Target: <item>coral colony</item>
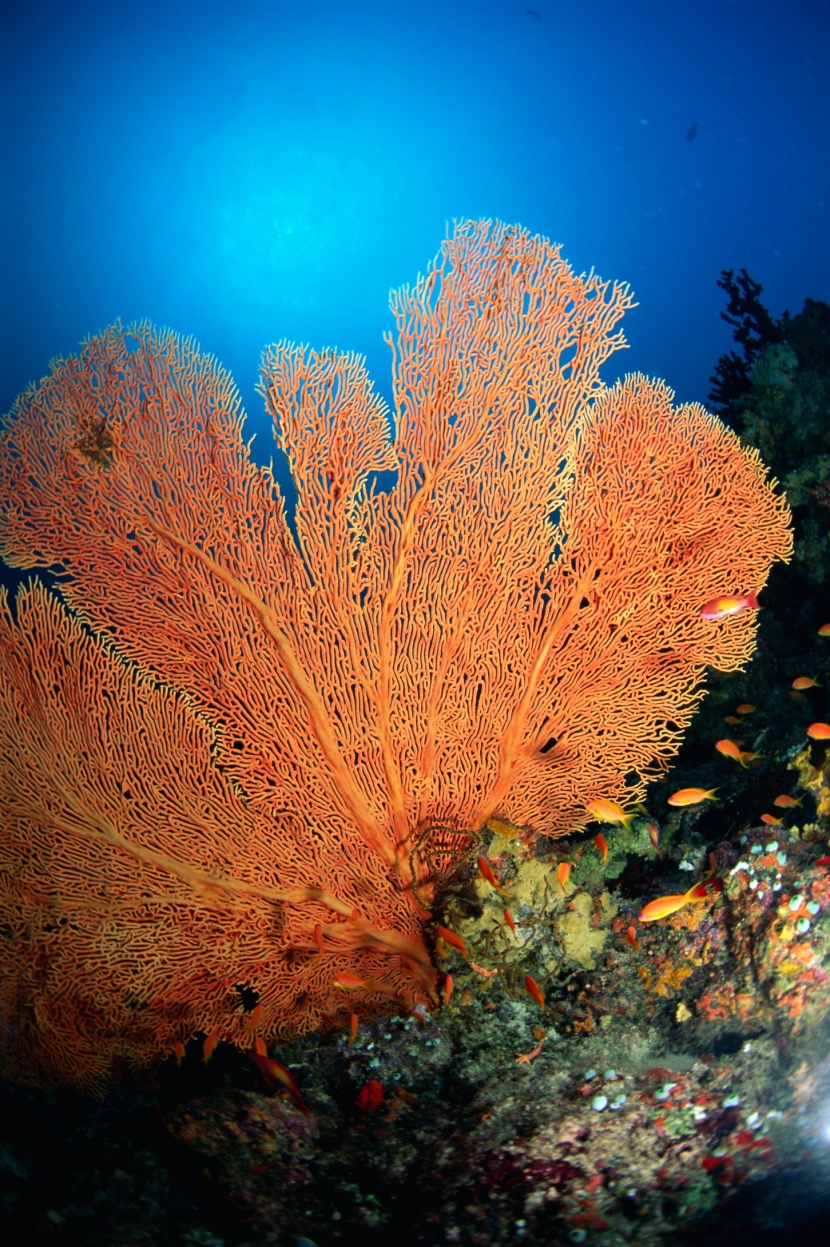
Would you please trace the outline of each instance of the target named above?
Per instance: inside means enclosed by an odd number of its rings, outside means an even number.
[[[232,379],[193,343],[145,323],[107,328],[20,397],[5,422],[0,449],[0,554],[16,568],[60,569],[56,591],[33,578],[2,606],[0,716],[3,762],[0,918],[0,1006],[4,1070],[21,1079],[99,1088],[119,1065],[145,1066],[203,1034],[206,1049],[226,1040],[268,1062],[267,1042],[322,1028],[355,1026],[356,1012],[429,1012],[452,996],[434,956],[462,937],[433,925],[448,879],[473,866],[483,831],[552,838],[578,831],[604,810],[609,837],[596,836],[596,860],[604,862],[631,805],[674,756],[701,697],[704,668],[734,671],[750,658],[757,628],[754,602],[774,561],[790,556],[788,513],[755,452],[699,405],[675,407],[665,384],[636,374],[606,389],[598,369],[625,341],[618,324],[632,301],[627,288],[573,273],[552,244],[520,229],[480,221],[458,224],[425,277],[392,295],[394,411],[389,414],[356,355],[279,343],[264,352],[261,388],[297,492],[293,527],[273,475],[250,460]],[[506,939],[516,940],[510,903],[487,879]],[[589,935],[591,899],[567,916]],[[544,984],[526,975],[528,997],[544,1010]],[[566,896],[575,886],[563,868],[555,886]],[[676,1081],[662,1116],[682,1103]],[[601,1098],[617,1095],[616,1080],[606,1077]]]

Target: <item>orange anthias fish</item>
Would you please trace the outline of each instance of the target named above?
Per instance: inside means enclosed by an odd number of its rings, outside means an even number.
[[[449,929],[439,925],[435,927],[436,935],[446,944],[458,950],[465,956],[467,956],[467,948],[463,939],[457,934]]]
[[[819,627],[817,631],[817,635],[824,637],[830,637],[830,623],[825,623]]]
[[[444,1004],[448,1007],[452,995],[453,987],[453,975],[447,974],[444,979],[443,992]]]
[[[741,750],[738,743],[730,739],[722,739],[715,743],[716,750],[725,756],[737,761],[746,769],[747,763],[757,759],[759,755],[755,753]]]
[[[818,688],[821,687],[817,677],[810,678],[805,676],[794,679],[791,687],[795,690],[801,691],[814,687]]]
[[[499,883],[494,873],[490,864],[486,858],[480,856],[477,860],[478,869],[480,874],[485,880],[489,884],[503,896],[507,895],[506,891]]]
[[[629,830],[631,822],[635,816],[633,812],[627,813],[619,803],[605,798],[597,798],[586,803],[586,809],[593,817],[595,821],[612,824],[621,824]]]
[[[605,864],[608,856],[608,845],[602,833],[595,835],[594,840],[595,844],[600,854],[602,864]]]
[[[669,895],[658,898],[648,903],[639,915],[639,920],[643,922],[652,922],[668,917],[690,903],[700,903],[708,898],[712,884],[719,882],[707,879],[694,885],[683,895]]]
[[[739,613],[746,609],[760,610],[755,592],[750,593],[738,596],[723,596],[710,599],[700,608],[700,617],[712,621]]]
[[[206,1065],[209,1062],[219,1042],[220,1038],[219,1031],[215,1028],[207,1036],[203,1043],[203,1060]]]
[[[559,863],[557,870],[557,879],[561,887],[564,891],[572,869],[572,863],[570,862],[564,861]]]
[[[360,977],[348,971],[343,971],[333,981],[334,985],[344,990],[370,990],[372,985],[369,980]]]
[[[540,1007],[544,1009],[545,1005],[545,997],[538,985],[532,976],[529,975],[525,977],[525,987],[528,993]]]
[[[802,800],[794,798],[786,794],[782,794],[774,799],[773,803],[776,807],[783,808],[790,808],[802,805]]]
[[[826,740],[830,739],[830,725],[822,722],[818,722],[810,725],[806,730],[808,737],[815,740]]]
[[[399,999],[396,991],[379,981],[360,977],[348,971],[343,971],[332,980],[333,985],[345,991],[362,991],[382,994],[394,1000]]]
[[[676,791],[668,798],[667,803],[672,806],[677,807],[683,807],[693,805],[701,802],[705,800],[718,800],[715,796],[717,788],[709,790],[704,790],[700,788],[691,787]]]
[[[768,813],[763,813],[760,817],[760,821],[767,826],[782,826],[782,819]]]
[[[743,703],[738,705],[736,709],[739,715],[746,715],[754,713],[756,710],[756,706],[749,703]]]
[[[248,1053],[249,1057],[258,1068],[269,1088],[273,1089],[280,1085],[288,1090],[301,1112],[310,1116],[310,1111],[302,1099],[299,1089],[291,1072],[285,1066],[273,1059],[268,1057],[264,1042],[258,1038],[255,1048]]]

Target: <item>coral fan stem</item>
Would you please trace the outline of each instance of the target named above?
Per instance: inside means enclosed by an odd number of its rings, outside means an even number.
[[[378,826],[362,793],[355,782],[340,753],[330,719],[315,687],[304,671],[285,632],[280,626],[274,611],[240,579],[205,552],[173,531],[146,516],[146,523],[156,534],[165,538],[202,563],[210,572],[241,597],[255,612],[263,629],[274,642],[289,676],[304,702],[312,729],[335,779],[349,813],[369,846],[406,876],[408,872],[406,857],[398,853]]]

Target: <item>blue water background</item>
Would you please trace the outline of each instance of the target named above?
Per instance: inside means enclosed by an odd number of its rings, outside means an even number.
[[[255,385],[261,348],[281,337],[365,353],[380,390],[390,398],[388,291],[424,270],[454,217],[496,216],[554,238],[574,267],[631,283],[640,305],[625,321],[631,349],[611,360],[607,376],[637,370],[664,377],[682,400],[705,400],[714,363],[731,341],[716,280],[722,267],[749,268],[773,313],[800,310],[804,296],[830,299],[830,4],[821,0],[580,0],[578,4],[513,0],[421,0],[417,3],[342,2],[128,3],[6,0],[0,17],[2,128],[0,179],[0,410],[58,355],[114,319],[150,318],[196,339],[232,371],[241,390],[259,460],[271,456],[271,440]]]

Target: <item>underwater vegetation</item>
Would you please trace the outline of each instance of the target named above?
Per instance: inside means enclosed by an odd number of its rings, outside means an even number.
[[[2,608],[2,770],[0,1011],[4,1068],[17,1076],[100,1087],[114,1064],[144,1065],[204,1034],[206,1054],[223,1039],[263,1057],[266,1041],[349,1022],[356,1009],[436,1007],[440,985],[428,928],[436,896],[495,816],[548,837],[584,827],[592,801],[635,801],[673,756],[702,694],[704,668],[739,669],[755,644],[755,599],[774,561],[790,556],[787,506],[768,483],[758,454],[696,404],[674,409],[667,386],[638,375],[605,389],[597,370],[625,342],[617,325],[632,299],[625,287],[574,274],[554,246],[519,229],[473,221],[458,225],[424,278],[393,295],[394,426],[356,356],[280,343],[264,352],[261,388],[297,490],[293,531],[273,476],[250,461],[232,380],[191,342],[144,324],[106,329],[21,396],[5,421],[0,446],[0,551],[13,567],[60,569],[56,593],[33,580]],[[747,595],[735,609],[704,609],[734,593]]]
[[[742,443],[757,448],[775,477],[780,481],[793,514],[794,534],[794,568],[801,583],[796,588],[797,601],[809,600],[812,586],[825,586],[830,578],[830,305],[808,297],[800,314],[774,319],[761,302],[762,287],[743,269],[737,276],[728,269],[717,284],[728,294],[728,308],[723,317],[734,327],[734,338],[742,351],[730,351],[717,363],[710,398],[711,407],[740,434]]]
[[[729,350],[718,360],[712,377],[709,404],[726,422],[735,427],[746,399],[755,384],[754,370],[768,348],[785,342],[795,354],[798,367],[808,373],[825,374],[830,366],[830,307],[823,301],[807,298],[801,313],[793,316],[788,312],[775,319],[762,302],[763,286],[752,278],[745,268],[736,275],[734,270],[723,270],[716,284],[727,294],[727,309],[720,316],[733,327],[733,338],[741,351]]]

